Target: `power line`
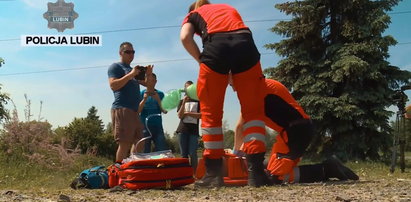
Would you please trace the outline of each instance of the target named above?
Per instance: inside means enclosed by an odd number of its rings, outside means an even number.
[[[12,73],[6,74],[0,74],[0,77],[5,76],[10,76],[25,75],[34,74],[51,73],[56,72],[73,71],[91,69],[102,68],[106,68],[110,65],[100,65],[96,66],[83,67],[73,68],[68,68],[56,69],[39,71],[23,72]],[[182,58],[180,59],[176,59],[162,60],[152,61],[142,62],[139,64],[154,64],[163,63],[174,62],[189,61],[193,61],[193,59],[191,58]],[[275,53],[261,53],[261,55],[268,55],[273,54]]]
[[[401,43],[397,43],[396,45],[402,45],[411,44],[411,42],[405,42]]]
[[[391,12],[387,13],[390,15],[395,14],[404,14],[411,13],[411,11],[403,11],[399,12]]]
[[[9,76],[27,75],[32,74],[52,73],[57,72],[74,71],[91,69],[102,68],[106,68],[109,66],[107,65],[100,65],[96,66],[81,67],[75,68],[68,68],[56,69],[39,71],[23,72],[12,73],[6,74],[0,74],[0,77]],[[187,61],[191,61],[194,59],[190,58],[182,58],[180,59],[176,59],[162,60],[152,61],[142,62],[139,64],[156,64],[161,63],[176,62]],[[273,53],[261,53],[261,55],[271,55],[275,53]],[[404,69],[409,68],[411,68],[411,66],[409,67],[404,67]]]
[[[180,25],[166,25],[164,26],[143,27],[137,28],[124,29],[106,30],[89,32],[79,33],[75,35],[78,35],[95,34],[114,33],[119,32],[138,31],[145,30],[162,29],[175,28],[179,28],[182,26]],[[254,23],[259,22],[265,22],[276,21],[289,20],[287,19],[263,19],[259,20],[255,20],[245,21],[246,22]],[[10,39],[0,39],[0,42],[7,41],[16,41],[21,39],[19,38],[12,38]]]

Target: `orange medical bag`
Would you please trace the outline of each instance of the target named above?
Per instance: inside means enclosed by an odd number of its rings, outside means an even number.
[[[243,186],[247,185],[248,180],[248,176],[247,165],[245,157],[239,157],[233,154],[227,153],[226,152],[223,158],[223,170],[224,182],[226,186]],[[205,172],[205,167],[204,160],[200,157],[196,172],[195,178],[200,179],[204,176]]]

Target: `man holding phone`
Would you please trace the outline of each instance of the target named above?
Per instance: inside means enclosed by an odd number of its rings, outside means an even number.
[[[109,85],[113,92],[115,98],[112,106],[111,113],[114,138],[118,145],[118,148],[116,154],[116,162],[119,163],[129,155],[132,145],[142,138],[142,125],[139,119],[138,110],[139,104],[141,100],[140,91],[140,84],[145,86],[145,80],[137,80],[136,76],[140,79],[145,77],[139,77],[141,69],[136,67],[132,68],[130,65],[134,58],[135,51],[132,44],[129,42],[123,42],[120,46],[119,52],[120,58],[120,62],[114,63],[109,67],[108,71]],[[147,66],[146,75],[151,74],[153,65]]]

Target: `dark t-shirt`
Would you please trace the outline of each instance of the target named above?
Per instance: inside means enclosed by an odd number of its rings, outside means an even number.
[[[114,97],[114,101],[112,105],[112,109],[121,108],[128,108],[137,111],[138,109],[139,104],[141,100],[140,93],[140,88],[139,83],[136,79],[132,78],[134,79],[128,81],[125,86],[124,85],[121,89],[114,91],[113,90]],[[117,78],[115,79],[121,78],[130,72],[133,69],[128,64],[122,63],[118,62],[120,63],[114,63],[109,67],[108,72],[108,77],[111,78]]]
[[[194,118],[190,116],[186,116],[182,119],[181,119],[178,127],[176,131],[178,133],[191,134],[199,136],[199,119]],[[194,100],[190,98],[185,104],[184,108],[186,112],[196,112],[196,113],[200,112],[200,105],[199,101]],[[182,103],[181,99],[177,109],[180,109]]]

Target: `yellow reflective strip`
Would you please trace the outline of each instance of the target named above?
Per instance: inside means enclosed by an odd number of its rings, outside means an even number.
[[[222,128],[221,127],[218,127],[214,128],[203,128],[201,129],[202,133],[203,134],[212,135],[219,134],[223,134]]]
[[[249,121],[243,125],[243,130],[246,130],[247,128],[254,127],[258,127],[265,128],[265,123],[263,121],[259,120],[251,120],[253,121]]]
[[[245,142],[243,143],[251,142],[249,141],[257,140],[263,142],[265,144],[267,143],[265,142],[266,138],[265,135],[263,135],[259,133],[251,133],[249,134],[248,134],[245,136],[243,141]]]
[[[214,141],[212,142],[204,142],[204,148],[207,149],[224,149],[224,146],[223,141]]]

